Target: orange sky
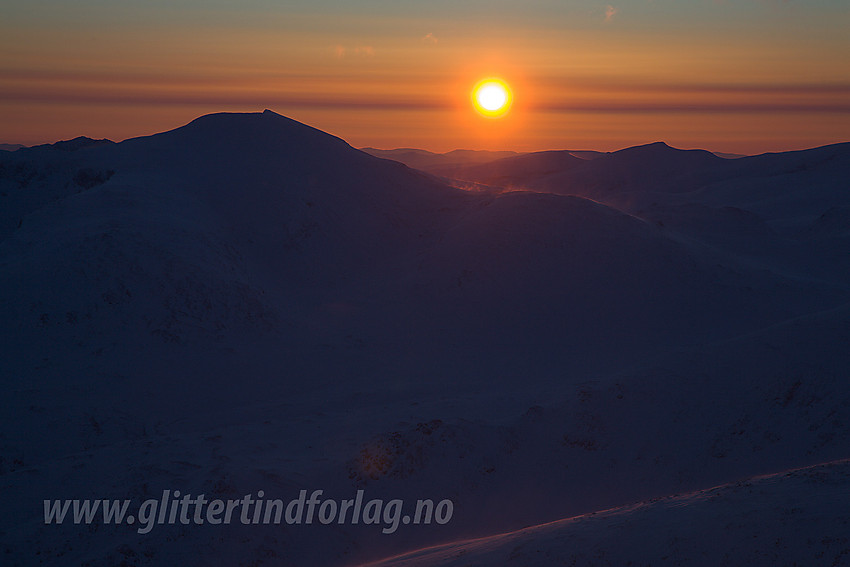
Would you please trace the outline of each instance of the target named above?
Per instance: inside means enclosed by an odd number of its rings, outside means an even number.
[[[419,147],[437,151],[465,148],[532,150],[558,148],[610,150],[661,139],[675,146],[747,153],[801,148],[850,140],[850,7],[843,1],[706,0],[634,0],[621,5],[589,2],[531,1],[522,9],[503,1],[462,4],[435,0],[424,7],[375,0],[347,4],[346,11],[328,1],[280,3],[258,0],[237,3],[221,0],[136,3],[124,0],[109,3],[81,0],[73,5],[47,0],[5,9],[0,33],[0,142],[34,144],[83,135],[117,140],[174,128],[206,112],[274,110],[342,137],[354,146]],[[512,85],[515,102],[507,118],[489,121],[476,114],[469,103],[469,91],[478,79],[493,75],[502,77]]]

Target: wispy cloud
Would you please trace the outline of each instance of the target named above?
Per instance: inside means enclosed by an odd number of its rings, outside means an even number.
[[[44,89],[32,90],[19,88],[0,90],[0,102],[55,103],[89,105],[137,105],[156,106],[160,105],[265,107],[274,106],[285,108],[307,108],[363,110],[429,110],[451,108],[450,102],[425,97],[397,96],[370,93],[356,96],[318,94],[258,93],[245,91],[217,92],[188,89],[176,92],[172,89],[140,90],[102,88],[95,90],[85,88],[48,90]]]
[[[359,46],[351,48],[341,45],[337,45],[332,48],[332,53],[338,58],[343,58],[350,55],[365,57],[371,57],[375,55],[375,49],[371,46]]]
[[[41,89],[35,90],[20,88],[0,90],[0,101],[36,103],[162,105],[214,105],[260,107],[272,105],[280,107],[364,110],[369,109],[392,110],[431,110],[453,108],[451,101],[434,99],[423,96],[419,97],[366,94],[359,96],[310,95],[279,93],[256,93],[243,91],[223,92],[188,90],[158,89],[146,92],[138,89]],[[620,101],[600,101],[584,99],[539,104],[534,109],[545,112],[634,114],[680,114],[684,113],[735,114],[779,114],[792,112],[812,114],[831,113],[850,114],[850,103],[839,101],[804,101],[792,102],[773,100],[759,102],[739,101],[730,102],[712,101],[678,102],[644,101],[640,102]]]
[[[237,75],[198,73],[192,76],[163,73],[128,73],[8,68],[0,67],[0,102],[94,105],[181,105],[343,109],[426,110],[453,108],[454,102],[448,97],[413,95],[407,89],[396,89],[393,85],[421,80],[427,83],[443,80],[436,76],[426,79],[415,75],[371,74],[367,77],[354,71],[328,76],[318,73],[296,73],[292,74],[243,72]],[[664,114],[775,114],[792,113],[815,114],[850,114],[850,83],[733,83],[643,82],[555,77],[537,77],[536,83],[552,94],[537,101],[532,110],[559,113]],[[369,56],[368,47],[350,48],[340,45],[340,56]]]
[[[724,93],[756,96],[765,94],[788,95],[826,95],[833,94],[850,96],[850,82],[811,83],[803,82],[792,83],[788,82],[766,83],[722,82],[707,83],[685,82],[656,82],[622,81],[614,79],[604,79],[546,76],[538,76],[535,81],[552,88],[568,88],[573,91],[578,90],[597,92],[614,92],[619,93],[628,92],[634,95],[649,93],[691,94]]]
[[[317,70],[298,72],[286,72],[275,69],[237,69],[225,68],[207,69],[199,68],[188,74],[185,70],[175,71],[149,70],[95,70],[40,69],[0,66],[0,90],[28,85],[32,89],[71,88],[82,85],[105,87],[123,87],[141,90],[149,88],[242,87],[250,83],[259,88],[279,88],[281,84],[304,82],[312,84],[338,84],[341,79],[348,84],[371,84],[378,79],[387,82],[399,81],[406,82],[416,77],[428,81],[445,79],[444,75],[424,74],[419,71],[372,73],[365,77],[356,71],[339,72],[329,75]]]
[[[847,114],[850,110],[850,82],[823,83],[747,83],[725,82],[707,83],[643,82],[555,77],[541,77],[538,84],[545,84],[551,94],[537,106],[538,111],[557,112],[631,113],[641,114],[688,113],[762,114],[799,113],[813,114],[830,113]]]
[[[607,5],[605,12],[605,22],[611,22],[618,13],[618,9],[611,5]]]
[[[438,43],[438,39],[434,34],[429,32],[429,33],[425,35],[422,39],[423,42],[426,43],[430,44],[434,44]]]
[[[539,105],[538,110],[553,112],[576,112],[626,114],[680,114],[684,113],[707,114],[776,114],[795,113],[818,114],[822,113],[835,114],[850,113],[850,104],[841,102],[815,103],[802,102],[798,103],[775,102],[755,103],[744,103],[736,102],[730,103],[716,102],[674,103],[655,102],[621,103],[614,101],[608,102],[579,101],[571,103],[558,103]]]

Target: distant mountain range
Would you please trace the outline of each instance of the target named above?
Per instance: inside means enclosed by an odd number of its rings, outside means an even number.
[[[555,154],[572,156],[584,160],[592,160],[610,153],[590,150],[567,150],[532,152],[523,153],[508,151],[465,150],[455,150],[444,153],[436,153],[421,149],[401,148],[387,150],[365,147],[360,150],[375,156],[401,162],[413,168],[419,169],[440,175],[450,176],[465,172],[471,166],[481,165],[508,158],[527,156],[532,160],[547,159],[543,156],[551,156]],[[726,159],[736,159],[747,156],[740,154],[722,153],[717,152],[713,154]]]

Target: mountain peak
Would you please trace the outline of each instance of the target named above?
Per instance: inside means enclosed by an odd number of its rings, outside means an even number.
[[[49,148],[55,150],[71,152],[88,147],[114,144],[114,142],[108,139],[94,139],[84,136],[80,136],[69,140],[59,141],[52,144],[46,144],[39,146],[33,146],[36,147]]]
[[[722,161],[722,159],[708,151],[700,149],[692,149],[686,150],[673,147],[662,141],[658,141],[652,143],[630,147],[609,154],[609,156],[617,156],[618,159],[635,159],[640,160],[655,159],[672,160],[676,162],[683,161],[687,163],[703,163],[708,164]]]
[[[354,151],[344,140],[267,109],[261,112],[236,113],[224,112],[203,115],[178,128],[151,136],[128,140],[131,144],[152,143],[177,150],[190,147],[219,151],[233,151],[239,148],[262,155],[268,155],[278,152],[285,152],[291,155],[306,155],[317,156],[327,151],[336,152]]]
[[[651,153],[656,154],[664,152],[676,151],[684,151],[673,147],[662,141],[657,141],[651,143],[633,146],[613,152],[611,154],[634,153],[639,153],[644,154]]]

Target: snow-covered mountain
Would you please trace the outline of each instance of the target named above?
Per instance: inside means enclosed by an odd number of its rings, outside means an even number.
[[[850,265],[846,252],[850,144],[732,160],[655,143],[602,155],[555,151],[457,167],[478,191],[354,149],[340,139],[268,111],[204,116],[174,131],[114,143],[84,138],[0,154],[0,356],[4,391],[0,462],[3,554],[12,565],[208,564],[353,565],[448,542],[486,537],[763,475],[848,458],[850,426]],[[156,498],[166,489],[233,499],[262,490],[270,498],[289,499],[316,489],[343,500],[363,489],[371,498],[452,499],[455,514],[446,525],[402,525],[390,535],[374,525],[162,525],[143,535],[130,525],[45,525],[42,511],[44,499]],[[797,480],[772,485],[772,497],[732,498],[719,513],[760,538],[735,540],[744,557],[761,557],[770,530],[758,524],[784,492],[798,489]],[[605,557],[650,560],[637,527],[622,546],[604,534],[608,523],[568,520],[547,543],[550,557],[566,557],[562,542],[589,536]],[[678,538],[678,507],[648,505],[648,530],[664,524]],[[805,524],[819,506],[813,504],[781,538],[815,537],[821,523]],[[514,537],[535,546],[541,527],[464,552],[498,553]],[[438,565],[443,551],[403,559],[401,564]],[[675,548],[683,558],[708,546],[705,539]],[[694,523],[709,514],[699,504],[682,513]],[[823,512],[846,522],[837,506]],[[750,521],[737,513],[757,508]]]

